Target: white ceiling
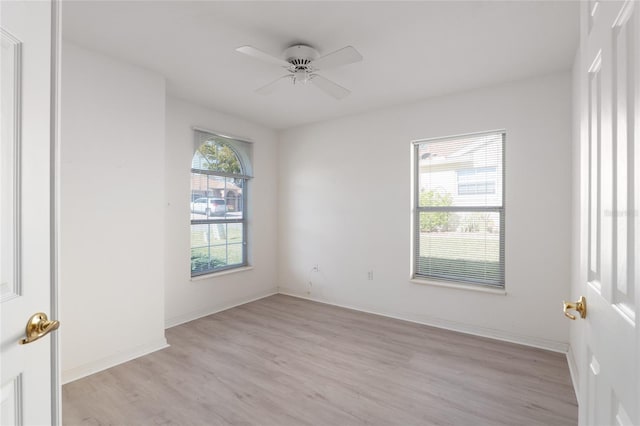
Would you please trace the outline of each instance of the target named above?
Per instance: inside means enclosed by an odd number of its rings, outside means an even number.
[[[168,93],[220,111],[237,115],[272,128],[286,128],[378,108],[571,68],[578,41],[578,1],[494,1],[352,2],[132,1],[63,1],[63,38],[158,72],[166,76]],[[346,45],[353,45],[364,57],[363,62],[321,72],[327,77],[352,90],[348,97],[340,101],[330,98],[312,86],[285,86],[269,96],[257,95],[254,90],[284,74],[282,69],[235,52],[234,48],[247,44],[277,55],[295,43],[309,44],[325,55]]]

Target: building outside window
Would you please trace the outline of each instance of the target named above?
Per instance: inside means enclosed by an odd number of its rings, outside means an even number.
[[[477,168],[462,169],[457,171],[457,189],[458,195],[468,195],[495,194],[497,179],[497,167],[479,167]]]

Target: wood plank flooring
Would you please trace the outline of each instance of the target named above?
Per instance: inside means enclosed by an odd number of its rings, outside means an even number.
[[[280,295],[276,295],[166,330],[171,347],[63,386],[63,425],[404,425],[577,425],[577,405],[564,355],[517,345],[453,332]]]

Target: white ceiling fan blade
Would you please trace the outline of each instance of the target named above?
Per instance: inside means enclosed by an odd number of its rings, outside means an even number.
[[[260,60],[278,65],[285,67],[289,67],[291,64],[284,60],[267,53],[254,47],[246,45],[248,46],[242,46],[235,49],[236,51]]]
[[[325,69],[344,65],[361,61],[363,58],[359,52],[351,46],[347,46],[343,48],[323,56],[313,61],[312,66],[313,64],[314,69]]]
[[[272,82],[254,91],[262,95],[266,95],[270,94],[279,86],[280,86],[285,79],[290,79],[294,76],[290,74],[280,77]]]
[[[349,90],[328,79],[317,74],[311,74],[311,82],[316,86],[329,95],[337,99],[341,99],[345,97],[351,93]]]

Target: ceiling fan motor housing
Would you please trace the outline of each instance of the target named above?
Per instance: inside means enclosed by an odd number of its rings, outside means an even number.
[[[292,81],[294,85],[298,83],[305,84],[310,80],[313,69],[311,65],[312,61],[316,59],[319,55],[317,51],[311,47],[306,45],[294,45],[285,50],[284,56],[291,65],[289,70],[293,75]]]
[[[301,70],[309,68],[312,61],[316,59],[319,55],[317,51],[313,48],[309,46],[305,45],[295,45],[285,49],[284,56],[287,62],[291,63],[295,68],[295,70]]]

